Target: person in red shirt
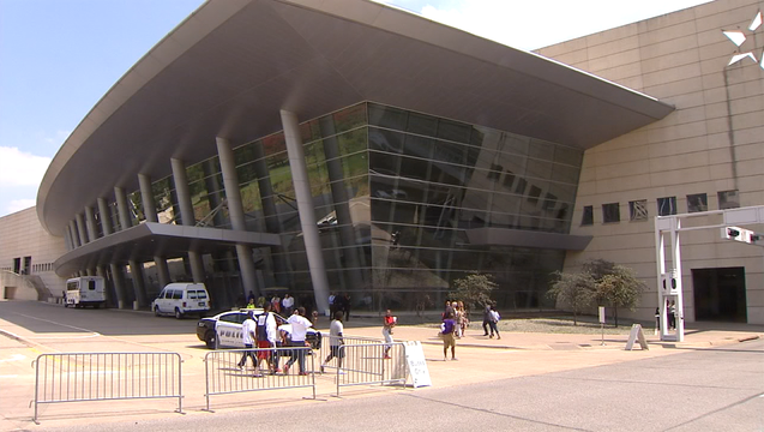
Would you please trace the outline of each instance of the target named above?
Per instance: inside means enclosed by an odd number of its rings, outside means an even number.
[[[389,351],[391,350],[393,341],[392,335],[393,333],[393,328],[397,322],[397,318],[392,315],[391,310],[387,309],[384,319],[382,332],[385,339],[386,344],[384,354],[384,359],[390,359]]]

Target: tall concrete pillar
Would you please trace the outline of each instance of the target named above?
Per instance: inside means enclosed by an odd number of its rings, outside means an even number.
[[[84,219],[82,213],[77,213],[75,219],[79,237],[80,243],[82,245],[88,244],[88,239]]]
[[[145,174],[138,174],[142,202],[144,215],[147,222],[158,222],[158,217],[156,209],[156,205],[151,184],[151,177]],[[154,260],[157,272],[158,280],[161,288],[170,283],[169,269],[165,258],[161,256],[155,255]]]
[[[308,177],[304,154],[304,150],[297,117],[294,113],[281,109],[281,117],[292,176],[305,247],[312,280],[316,307],[328,317],[329,311],[328,299],[329,293],[328,282],[316,220],[310,186],[310,181]]]
[[[85,220],[89,238],[91,242],[98,238],[96,221],[95,220],[93,209],[91,206],[85,206]]]
[[[67,250],[71,251],[75,249],[71,227],[67,225],[65,233],[65,245],[66,243]]]
[[[172,157],[171,164],[175,186],[175,190],[181,215],[181,221],[184,226],[194,226],[195,222],[185,166],[183,161]],[[205,282],[204,272],[201,257],[196,251],[188,251],[188,257],[194,282],[199,283]]]
[[[155,256],[154,260],[156,267],[160,288],[165,286],[171,282],[168,264],[164,257]]]
[[[238,177],[236,172],[234,156],[229,142],[225,139],[217,137],[216,142],[226,196],[229,215],[233,229],[240,231],[246,231],[246,225],[239,186]],[[237,244],[236,249],[242,280],[242,290],[241,294],[246,297],[250,290],[256,293],[261,293],[256,284],[256,279],[251,246],[244,244]]]
[[[138,174],[142,202],[143,208],[143,212],[147,222],[158,222],[158,218],[151,183],[151,179],[148,175],[142,174]]]
[[[120,187],[114,187],[114,191],[120,220],[121,230],[126,230],[132,226],[132,220],[127,203],[126,195],[124,189]]]
[[[70,233],[68,226],[64,232],[64,240],[67,251],[69,251],[73,250],[73,248],[71,244]]]
[[[69,223],[69,230],[71,231],[72,241],[75,248],[79,247],[82,245],[81,240],[79,234],[77,230],[76,221],[72,219]]]
[[[104,266],[96,266],[96,276],[104,278],[105,285],[104,288],[104,292],[107,305],[113,305],[113,301],[111,291],[108,286],[107,272]]]
[[[129,263],[132,277],[135,302],[133,309],[137,310],[140,308],[148,306],[144,273],[144,268],[143,263],[136,260],[130,260]]]
[[[99,215],[101,222],[104,237],[113,233],[113,228],[112,228],[110,211],[107,200],[99,197],[97,200],[99,212]]]
[[[116,264],[112,263],[110,267],[117,297],[117,307],[120,309],[125,309],[127,300],[126,301],[125,289],[124,266],[120,264]]]

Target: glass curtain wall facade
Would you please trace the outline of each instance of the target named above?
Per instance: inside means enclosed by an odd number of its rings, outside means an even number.
[[[335,293],[349,293],[355,310],[413,309],[418,303],[437,308],[448,296],[450,282],[475,270],[493,275],[500,288],[494,295],[502,308],[534,308],[554,305],[545,298],[551,271],[562,269],[565,251],[527,248],[469,245],[467,230],[489,227],[528,230],[568,234],[583,152],[564,145],[372,103],[361,103],[300,125],[317,222],[330,288]],[[255,270],[268,295],[288,289],[304,306],[313,304],[313,294],[283,131],[233,148],[247,230],[280,234],[281,246],[254,249]],[[219,161],[214,157],[187,167],[196,224],[220,228],[230,228]],[[181,223],[172,175],[154,182],[152,187],[160,223]],[[233,251],[204,260],[213,263],[213,271],[239,274]],[[139,191],[128,197],[137,223],[143,220]]]

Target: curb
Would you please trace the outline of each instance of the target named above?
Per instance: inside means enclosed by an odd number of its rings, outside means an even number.
[[[30,348],[42,348],[43,346],[27,339],[14,333],[10,332],[6,330],[0,329],[0,335],[4,336],[17,341]]]

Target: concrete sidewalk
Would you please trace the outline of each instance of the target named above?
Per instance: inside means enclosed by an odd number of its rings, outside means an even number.
[[[764,326],[721,324],[688,325],[685,342],[660,342],[650,328],[646,332],[650,350],[640,350],[638,344],[632,352],[624,350],[629,335],[604,335],[604,346],[600,335],[503,332],[500,340],[482,336],[482,330],[474,326],[457,343],[457,361],[444,361],[442,343],[437,334],[437,326],[433,325],[398,325],[393,335],[396,340],[421,341],[434,388],[444,388],[598,366],[677,354],[692,349],[704,349],[764,337]],[[94,338],[73,340],[67,348],[72,351],[91,351],[94,345],[100,350],[124,351],[138,345],[180,352],[185,359],[183,370],[187,380],[184,384],[184,411],[189,415],[214,415],[202,410],[204,403],[204,372],[202,358],[206,350],[200,348],[195,335],[157,335],[151,335],[151,346],[144,337]],[[88,409],[86,405],[70,404],[73,409],[64,415],[59,407],[52,406],[42,419],[44,426],[103,423],[126,420],[136,421],[175,415],[165,409],[158,412],[153,400],[124,402],[126,413],[112,408],[118,405],[94,405],[91,409],[99,412],[98,416],[74,415],[78,411]],[[3,418],[12,422],[0,425],[0,431],[30,426],[27,404],[33,395],[34,383],[28,364],[13,370],[8,369],[11,363],[0,363],[0,375],[13,374],[19,385],[13,395],[19,402],[15,413],[2,412]],[[275,391],[216,401],[215,410],[220,413],[263,408],[271,409],[284,404],[315,403]],[[19,346],[23,344],[37,352],[48,351],[36,338],[42,335],[0,319],[0,330],[6,336],[13,334],[14,338],[0,337],[0,348],[7,348],[7,352],[25,353]],[[382,339],[380,317],[359,318],[354,316],[346,325],[345,335]],[[328,397],[335,392],[334,371],[317,377],[318,397],[330,403],[341,403],[341,399]],[[342,399],[395,393],[395,389],[376,386],[359,386],[343,391]],[[328,327],[328,320],[322,318],[317,327],[323,331]],[[427,392],[428,387],[412,391]]]

